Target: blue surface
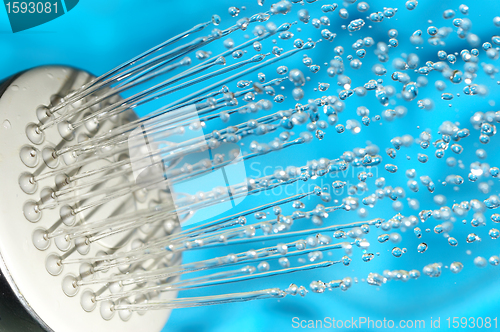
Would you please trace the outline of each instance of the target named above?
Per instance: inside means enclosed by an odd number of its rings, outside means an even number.
[[[473,229],[457,220],[452,234],[461,244],[453,249],[443,236],[431,233],[420,240],[407,231],[400,246],[410,249],[401,259],[390,255],[391,245],[374,243],[369,252],[380,252],[381,256],[368,263],[361,262],[359,249],[354,250],[353,261],[349,267],[335,266],[326,269],[249,282],[186,292],[179,296],[198,296],[271,287],[285,288],[292,282],[307,287],[312,280],[328,281],[350,276],[360,281],[345,292],[337,290],[323,294],[309,294],[304,298],[289,296],[283,299],[175,310],[163,331],[291,331],[293,316],[305,320],[320,320],[327,316],[343,320],[367,316],[373,320],[386,318],[397,322],[402,319],[425,320],[428,331],[430,318],[441,318],[441,330],[447,330],[447,317],[497,317],[500,306],[499,268],[491,266],[481,269],[474,267],[473,258],[480,254],[487,258],[500,252],[500,246],[487,235],[488,227]],[[5,11],[0,10],[0,76],[5,77],[35,66],[50,64],[66,64],[100,74],[166,39],[218,14],[224,19],[221,27],[227,27],[231,21],[226,8],[231,5],[248,7],[240,15],[262,11],[255,1],[166,1],[82,0],[75,9],[59,18],[36,28],[13,34],[10,29]],[[303,165],[307,160],[324,157],[333,159],[341,155],[343,151],[365,146],[367,141],[379,145],[385,163],[391,162],[384,152],[393,137],[408,134],[417,137],[423,129],[431,129],[435,141],[439,125],[445,120],[458,121],[462,127],[472,128],[468,120],[475,111],[497,111],[498,85],[479,69],[477,83],[488,84],[488,97],[467,97],[462,92],[463,85],[455,86],[448,82],[445,92],[462,93],[450,102],[441,100],[432,82],[440,76],[436,73],[429,75],[429,86],[420,89],[418,100],[427,97],[434,99],[434,109],[430,112],[419,109],[415,102],[396,101],[408,108],[407,117],[389,122],[381,121],[362,128],[361,134],[336,134],[331,126],[322,141],[282,151],[259,159],[260,164],[247,163],[248,176],[256,176],[268,165]],[[368,13],[390,6],[399,8],[395,17],[378,24],[366,22],[374,29],[365,28],[351,36],[338,28],[355,18],[367,16],[356,11],[355,4],[349,7],[349,20],[339,19],[338,10],[329,15],[332,23],[329,29],[339,34],[332,44],[324,42],[308,54],[323,70],[304,86],[307,98],[316,98],[324,94],[313,90],[319,82],[331,82],[329,94],[337,94],[336,82],[326,75],[324,63],[333,58],[333,46],[343,45],[346,54],[354,54],[350,46],[356,39],[371,36],[377,41],[388,41],[387,30],[395,26],[399,32],[399,47],[390,53],[391,59],[384,66],[392,73],[392,59],[402,52],[416,52],[408,37],[417,29],[426,30],[430,19],[437,26],[451,26],[451,21],[442,21],[442,11],[454,8],[459,18],[458,5],[462,2],[421,0],[416,9],[410,12],[404,8],[404,1],[368,1],[372,7]],[[385,176],[388,185],[404,187],[408,196],[419,198],[421,210],[438,208],[424,187],[416,194],[407,189],[404,169],[416,168],[418,176],[429,175],[436,184],[452,171],[467,178],[469,164],[475,159],[473,151],[480,147],[476,130],[463,142],[465,170],[450,170],[444,160],[453,154],[449,149],[443,159],[433,158],[434,148],[423,151],[416,145],[400,150],[396,162],[400,171],[391,175],[381,167],[373,171],[375,176],[367,182],[373,189],[374,177]],[[455,276],[446,268],[440,278],[421,277],[407,282],[391,281],[380,287],[370,286],[360,280],[370,272],[382,273],[384,269],[422,269],[426,264],[438,262],[448,265],[453,261],[464,262],[464,270]],[[500,15],[500,3],[496,1],[462,1],[469,6],[474,31],[484,43],[500,31],[492,22],[494,16]],[[451,186],[438,185],[435,194],[446,194],[449,207],[456,200],[485,199],[488,195],[478,193],[477,183],[466,182],[456,193]],[[423,49],[417,51],[422,64],[428,60],[437,61],[437,50],[444,49],[448,53],[470,47],[452,31],[443,48],[424,43]],[[346,101],[346,109],[339,115],[340,123],[355,116],[355,107],[366,104],[373,115],[385,110],[370,92],[363,98],[352,97]],[[358,86],[375,76],[370,69],[374,63],[373,46],[359,71],[346,69],[353,82],[352,86]],[[249,196],[236,210],[229,213],[284,197],[284,193],[276,192],[272,195]],[[380,217],[388,219],[395,214],[386,198],[369,211],[368,218]],[[226,247],[218,250],[189,252],[184,256],[185,261],[199,260],[230,253]],[[488,164],[499,166],[498,137],[492,137],[490,144],[481,147],[488,151]],[[325,224],[344,223],[361,219],[354,213],[340,212],[332,214]],[[308,25],[301,34],[292,28],[297,37],[319,39],[321,32]],[[297,67],[306,73],[307,69],[301,62],[301,54],[284,62],[290,69]],[[483,238],[483,242],[466,245],[464,239],[472,230]],[[314,18],[321,16],[320,7],[325,1],[305,6]],[[428,153],[430,160],[426,165],[416,162],[417,153]],[[426,254],[418,254],[415,247],[423,240],[429,244]],[[373,242],[382,231],[373,229],[367,238]],[[160,102],[140,110],[141,115],[153,111]],[[400,90],[401,86],[386,75],[384,81]],[[295,15],[276,18],[279,23],[297,19]],[[431,219],[420,228],[432,228],[439,222]],[[321,201],[312,197],[307,203],[309,210]],[[291,97],[279,107],[285,109],[295,104]],[[347,179],[354,184],[357,171],[350,170]],[[277,76],[273,67],[265,71],[269,79]],[[292,40],[277,43],[286,49],[291,49]],[[405,203],[404,215],[417,214]],[[233,37],[236,43],[244,41],[243,32]],[[220,44],[209,47],[216,54],[222,50]],[[482,61],[491,62],[479,47]],[[237,123],[249,117],[234,118],[231,123]],[[286,93],[290,93],[292,85],[286,81]],[[499,192],[496,179],[491,192]],[[326,178],[323,184],[330,184],[336,178]],[[252,246],[241,246],[236,252],[247,250]],[[332,259],[338,259],[342,253],[333,252]],[[472,212],[465,219],[470,223]],[[272,44],[266,43],[266,53]],[[313,183],[322,185],[320,178]],[[272,3],[268,0],[265,9]]]

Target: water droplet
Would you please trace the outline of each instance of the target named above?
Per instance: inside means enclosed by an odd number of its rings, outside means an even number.
[[[428,246],[426,243],[422,243],[417,246],[417,250],[419,253],[423,253],[427,250]]]
[[[229,7],[228,9],[228,13],[233,17],[239,16],[237,15],[240,13],[240,9],[236,7]]]
[[[474,261],[475,266],[479,267],[480,268],[484,268],[487,264],[487,260],[483,257],[479,256],[475,258]]]
[[[491,228],[489,232],[489,236],[493,239],[498,239],[500,236],[500,231],[498,229],[494,228]]]
[[[396,173],[398,168],[396,165],[392,164],[386,164],[385,167],[386,170],[391,173]]]
[[[498,266],[500,263],[500,257],[496,255],[494,255],[490,257],[488,261],[489,261],[490,264],[494,266]]]
[[[371,253],[367,253],[362,255],[362,259],[364,262],[368,262],[372,260],[374,256],[375,255]]]
[[[471,233],[467,235],[466,242],[468,243],[472,243],[478,240],[480,240],[480,239],[475,233]]]
[[[408,0],[405,5],[407,9],[411,11],[412,10],[413,10],[417,7],[418,3],[418,1],[414,0]]]
[[[221,18],[217,15],[213,15],[211,21],[212,19],[212,23],[216,26],[218,26],[221,22]]]
[[[391,252],[394,257],[398,257],[398,258],[402,256],[403,252],[400,247],[394,247]]]
[[[365,24],[364,20],[362,19],[356,19],[352,21],[351,21],[348,26],[348,30],[349,32],[353,32],[361,30],[361,29]]]
[[[377,239],[379,241],[377,242],[383,243],[388,241],[389,239],[389,234],[381,234],[383,235],[379,235]]]
[[[369,274],[366,280],[368,284],[376,286],[381,286],[382,284],[387,282],[387,278],[384,277],[376,273],[369,273]]]
[[[463,268],[463,264],[460,262],[454,262],[450,264],[450,271],[455,274],[461,272]]]
[[[7,130],[11,129],[11,124],[9,120],[7,119],[5,119],[2,124],[2,127]]]
[[[439,277],[441,274],[441,270],[442,264],[440,263],[434,263],[428,265],[423,268],[423,273],[430,277]]]

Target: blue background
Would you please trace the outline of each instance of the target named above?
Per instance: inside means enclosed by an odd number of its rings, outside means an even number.
[[[489,256],[500,253],[498,244],[487,236],[488,227],[475,229],[458,221],[451,235],[459,239],[459,246],[453,249],[442,235],[430,233],[418,241],[409,229],[398,246],[409,248],[402,258],[392,257],[390,244],[372,246],[369,252],[380,252],[381,256],[368,263],[362,263],[360,249],[354,248],[353,261],[349,267],[335,266],[325,269],[237,284],[184,292],[178,296],[198,296],[271,287],[285,288],[292,282],[307,287],[312,280],[328,281],[348,276],[357,277],[359,282],[345,292],[337,290],[323,294],[310,293],[304,298],[289,296],[283,299],[174,310],[163,331],[292,331],[292,318],[309,319],[365,317],[372,319],[424,319],[428,330],[430,318],[441,317],[441,329],[445,330],[447,317],[497,317],[500,307],[500,287],[498,267],[475,268],[472,262],[477,255]],[[0,76],[5,77],[39,65],[62,64],[76,67],[100,74],[170,37],[188,29],[197,23],[210,20],[211,14],[220,14],[225,28],[231,21],[226,9],[231,5],[246,6],[249,15],[262,10],[255,1],[165,1],[88,0],[80,2],[74,10],[47,24],[13,35],[5,11],[0,10]],[[283,151],[259,159],[260,164],[247,164],[248,175],[255,176],[267,165],[303,165],[308,160],[321,157],[336,158],[345,150],[366,146],[367,141],[379,144],[384,163],[393,162],[383,153],[391,138],[409,133],[415,137],[427,127],[437,140],[437,129],[444,120],[458,121],[464,127],[472,129],[468,119],[475,111],[497,111],[498,84],[480,72],[476,83],[488,84],[488,97],[469,97],[461,93],[463,85],[455,86],[448,82],[446,92],[462,94],[450,102],[439,99],[440,93],[434,87],[434,80],[442,79],[438,73],[431,73],[427,88],[421,88],[417,100],[407,103],[400,100],[396,102],[408,108],[407,117],[388,122],[373,123],[356,136],[348,132],[339,135],[330,127],[324,140]],[[341,24],[348,24],[352,18],[366,17],[350,5],[348,20],[339,19],[338,10],[328,15],[332,22],[330,30],[339,34],[332,44],[324,42],[308,54],[323,68],[304,88],[307,98],[316,98],[324,94],[314,91],[318,81],[332,83],[327,93],[337,94],[336,81],[326,75],[324,63],[333,58],[333,46],[344,45],[345,55],[354,53],[350,46],[356,39],[371,36],[377,41],[388,41],[387,30],[395,26],[399,32],[399,47],[390,53],[391,59],[384,64],[390,74],[392,60],[402,52],[416,52],[408,37],[417,29],[426,30],[431,19],[436,26],[451,26],[451,20],[443,22],[442,13],[445,9],[455,9],[459,18],[458,1],[421,1],[412,13],[405,9],[403,1],[369,1],[371,8],[368,13],[390,6],[400,8],[395,17],[379,24],[371,23],[373,29],[364,28],[351,36],[339,29]],[[423,151],[416,145],[400,150],[394,163],[400,167],[396,174],[389,174],[380,166],[374,173],[386,177],[388,185],[406,188],[407,196],[419,198],[421,210],[438,208],[424,187],[415,195],[406,186],[405,169],[416,168],[418,176],[429,175],[437,185],[436,194],[446,194],[449,207],[455,202],[474,198],[485,199],[488,195],[477,193],[477,183],[466,182],[458,191],[437,184],[449,173],[462,175],[466,180],[469,163],[475,160],[474,150],[480,147],[477,131],[472,131],[471,137],[463,141],[465,170],[445,166],[445,158],[454,154],[448,150],[444,159],[433,158],[434,148]],[[429,263],[440,262],[447,266],[454,261],[462,261],[465,269],[457,276],[444,269],[440,278],[421,277],[407,282],[391,281],[379,287],[370,286],[360,280],[372,272],[382,273],[384,269],[420,269]],[[496,1],[467,2],[474,31],[484,43],[500,30],[491,23],[494,16],[500,15],[500,4]],[[384,110],[370,91],[365,98],[352,97],[346,101],[346,109],[339,116],[339,124],[356,117],[354,108],[365,104],[374,116]],[[449,53],[470,47],[452,31],[444,47],[433,47],[426,43],[418,52],[422,66],[426,60],[437,61],[436,51],[443,49]],[[352,86],[358,86],[375,76],[370,69],[375,62],[371,47],[360,70],[345,69],[353,82]],[[199,260],[253,248],[249,245],[238,248],[191,252],[185,255],[185,261]],[[284,197],[284,193],[276,192],[271,196],[262,195],[247,198],[238,208],[230,213]],[[388,219],[396,213],[390,209],[390,202],[386,198],[369,211],[368,218],[380,217]],[[324,224],[344,223],[362,219],[354,213],[340,212],[333,214]],[[493,137],[489,146],[482,146],[489,154],[486,163],[499,166],[497,154],[498,137]],[[433,98],[435,107],[430,112],[419,109],[415,102],[423,97]],[[319,39],[321,31],[301,24],[303,32],[296,37]],[[301,69],[307,76],[307,69],[301,62],[301,54],[283,63]],[[465,236],[473,230],[484,239],[481,243],[465,244]],[[325,1],[306,6],[313,17],[323,16],[319,9]],[[426,165],[416,162],[417,153],[428,153],[430,160]],[[430,246],[425,254],[418,254],[415,247],[424,240]],[[386,75],[383,81],[400,91],[402,86]],[[151,105],[139,110],[140,115],[150,113],[158,105]],[[296,20],[295,13],[290,16],[278,17],[277,22]],[[439,221],[431,219],[420,228],[433,228]],[[307,201],[309,210],[320,202],[316,197]],[[295,104],[291,97],[279,107],[285,109]],[[404,215],[418,214],[405,203]],[[244,32],[232,37],[236,43],[244,41]],[[273,67],[265,71],[269,79],[277,76]],[[223,50],[220,43],[209,48],[216,54]],[[383,231],[373,229],[368,238],[372,240]],[[327,259],[337,260],[344,253],[334,252]],[[357,172],[350,171],[347,179],[353,183]],[[290,50],[292,40],[278,44]],[[238,123],[250,117],[233,118],[231,123]],[[481,49],[481,61],[491,62]],[[286,81],[285,92],[290,93],[292,85]],[[324,184],[330,184],[336,179],[324,179]],[[373,190],[374,177],[367,182]],[[264,50],[269,51],[272,45],[269,41]],[[312,227],[306,222],[300,227]],[[472,212],[465,219],[470,222]],[[252,27],[246,32],[251,36]]]

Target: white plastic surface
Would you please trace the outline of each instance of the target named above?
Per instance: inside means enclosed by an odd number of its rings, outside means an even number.
[[[54,179],[48,179],[40,182],[35,193],[28,195],[21,190],[18,181],[23,172],[35,172],[44,163],[41,157],[37,167],[29,168],[20,160],[20,151],[23,146],[34,146],[40,151],[49,146],[57,146],[61,141],[61,137],[57,130],[47,130],[44,143],[37,145],[31,143],[26,135],[26,128],[29,123],[39,123],[35,112],[40,105],[48,105],[51,97],[59,92],[64,85],[72,84],[73,89],[84,83],[89,77],[87,73],[64,67],[42,67],[25,72],[13,82],[0,99],[0,129],[0,254],[16,286],[28,304],[43,322],[56,332],[72,332],[127,331],[156,332],[162,329],[171,311],[166,310],[150,311],[143,315],[133,313],[127,321],[123,321],[117,313],[109,320],[102,319],[100,305],[90,312],[86,312],[81,306],[81,297],[88,288],[98,290],[102,285],[81,288],[75,296],[69,297],[64,294],[62,288],[62,281],[68,274],[79,275],[79,264],[64,266],[64,270],[56,276],[50,275],[45,266],[47,257],[53,253],[62,254],[52,240],[49,249],[41,251],[34,247],[32,238],[35,230],[41,228],[49,229],[59,218],[59,208],[44,211],[41,220],[35,223],[30,222],[23,216],[23,206],[27,200],[40,201],[40,191],[47,187],[54,187]],[[86,257],[90,257],[100,250],[107,250],[103,245],[93,243]],[[76,251],[71,254],[71,258],[80,257],[80,253]],[[69,79],[74,74],[74,83]],[[176,297],[173,292],[167,296]],[[51,170],[46,167],[41,172]],[[131,245],[129,240],[126,246]]]

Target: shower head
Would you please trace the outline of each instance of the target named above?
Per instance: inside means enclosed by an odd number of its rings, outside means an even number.
[[[165,234],[164,229],[158,223],[90,243],[84,241],[68,242],[63,238],[46,239],[44,235],[60,226],[92,222],[102,218],[110,218],[146,207],[151,200],[169,201],[167,197],[150,192],[147,198],[138,200],[132,193],[99,206],[98,211],[77,213],[73,221],[63,220],[59,210],[51,206],[35,212],[30,202],[50,204],[52,190],[65,188],[67,179],[94,169],[87,166],[76,167],[69,175],[58,171],[65,162],[54,157],[52,153],[54,147],[61,148],[72,143],[63,139],[55,127],[37,136],[32,130],[31,125],[50,117],[45,106],[54,106],[64,96],[88,82],[94,76],[81,70],[62,66],[47,66],[28,70],[6,80],[1,84],[0,111],[1,126],[0,131],[0,173],[2,177],[0,195],[0,258],[2,300],[0,304],[0,326],[8,331],[37,331],[41,328],[52,331],[160,331],[169,316],[169,310],[160,310],[131,316],[130,312],[122,311],[119,319],[110,319],[113,312],[105,312],[106,308],[91,310],[96,305],[86,294],[104,292],[103,285],[90,285],[78,289],[73,287],[74,276],[93,277],[84,269],[91,268],[89,264],[60,265],[59,261],[65,257],[73,258],[95,256],[101,253],[118,253],[144,240]],[[90,130],[83,126],[77,131],[73,142],[97,135],[137,118],[134,112],[130,110]],[[115,185],[117,181],[127,181],[126,174],[90,188],[83,187],[70,195],[82,195],[101,186]],[[50,177],[35,183],[30,181],[31,177],[52,171]],[[103,159],[98,165],[104,166],[113,162],[113,157],[127,158],[126,150],[122,155]],[[117,267],[99,273],[103,276],[121,273]],[[161,296],[168,298],[175,297],[175,291]],[[75,179],[70,186],[78,186],[79,182]],[[92,202],[92,197],[88,197],[86,203]]]

